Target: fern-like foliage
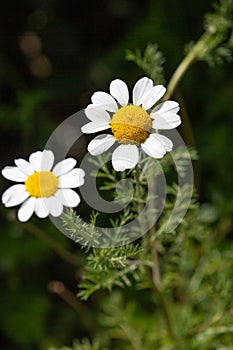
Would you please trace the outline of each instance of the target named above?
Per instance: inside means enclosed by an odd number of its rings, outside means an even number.
[[[88,264],[93,270],[97,269],[101,271],[106,271],[109,269],[116,269],[125,267],[133,261],[128,259],[135,258],[142,250],[140,245],[127,244],[129,245],[122,246],[117,248],[102,248],[94,249],[92,253],[88,257]]]
[[[96,228],[95,226],[98,213],[92,214],[90,219],[90,223],[85,223],[87,222],[83,221],[79,215],[76,215],[75,211],[73,209],[69,208],[61,217],[65,230],[67,236],[83,247],[87,247],[94,246],[98,245],[98,240],[100,236],[100,234]]]
[[[225,61],[232,62],[233,36],[233,2],[230,0],[221,0],[220,2],[215,4],[213,13],[208,13],[205,17],[205,31],[209,34],[210,38],[208,43],[209,49],[204,56],[204,58],[210,65],[221,64]]]
[[[214,5],[214,11],[211,13],[207,13],[204,20],[204,24],[205,32],[203,35],[203,45],[199,48],[197,56],[197,60],[205,61],[211,66],[223,64],[225,62],[231,62],[233,57],[232,53],[233,47],[233,4],[232,0],[221,0]],[[186,53],[194,48],[194,43],[189,43],[185,49]]]
[[[51,347],[47,349],[49,350],[109,350],[106,348],[100,347],[99,343],[96,341],[91,342],[89,339],[85,338],[81,341],[74,341],[73,346],[71,347],[65,347],[67,346],[59,347]]]
[[[101,289],[107,289],[108,291],[112,291],[113,287],[116,286],[121,288],[128,287],[132,285],[132,281],[139,281],[141,276],[143,267],[139,265],[133,263],[123,267],[115,268],[104,270],[98,270],[87,267],[83,273],[82,280],[79,285],[79,290],[78,295],[82,300],[86,300],[95,292]]]
[[[138,49],[134,50],[136,51],[127,50],[126,55],[126,59],[133,62],[137,64],[137,66],[143,70],[146,74],[149,77],[153,80],[155,84],[160,84],[165,82],[164,75],[163,64],[164,66],[165,59],[163,54],[159,49],[157,44],[148,43],[145,49],[144,53],[143,53]]]

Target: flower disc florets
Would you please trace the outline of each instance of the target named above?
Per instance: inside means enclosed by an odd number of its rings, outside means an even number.
[[[114,114],[111,120],[110,125],[114,137],[120,144],[140,144],[145,142],[149,135],[152,127],[152,121],[148,113],[142,107],[133,105],[127,105],[129,106],[124,106],[117,110]]]
[[[181,122],[180,116],[177,114],[179,110],[179,104],[174,101],[166,101],[159,103],[158,102],[164,95],[166,90],[163,85],[154,85],[152,80],[145,76],[137,81],[133,88],[132,95],[132,103],[129,98],[129,91],[125,82],[119,79],[112,80],[109,86],[110,94],[102,91],[98,91],[93,94],[91,98],[92,103],[87,106],[85,113],[90,122],[82,126],[82,132],[89,134],[111,129],[111,134],[108,133],[96,136],[88,145],[88,151],[93,155],[99,155],[111,148],[115,142],[118,144],[112,155],[112,162],[113,168],[117,171],[121,171],[134,168],[139,161],[140,157],[139,150],[143,150],[149,157],[156,158],[161,158],[168,152],[172,150],[173,144],[171,140],[165,136],[160,134],[157,130],[167,130],[176,128]]]
[[[36,172],[29,176],[25,182],[26,191],[33,197],[49,197],[55,194],[57,191],[59,183],[58,177],[54,175],[51,171],[38,171],[40,172]]]
[[[40,218],[44,218],[50,215],[57,217],[61,215],[63,211],[63,206],[68,207],[76,207],[80,202],[80,196],[72,189],[84,185],[84,180],[85,172],[79,168],[75,168],[77,161],[72,158],[68,158],[61,161],[54,166],[54,155],[52,151],[48,150],[45,150],[32,153],[29,157],[29,161],[21,158],[15,160],[15,166],[6,166],[2,171],[2,175],[6,178],[17,183],[8,188],[2,195],[2,202],[7,207],[12,207],[16,205],[21,204],[17,214],[20,221],[25,222],[32,216],[33,212]]]

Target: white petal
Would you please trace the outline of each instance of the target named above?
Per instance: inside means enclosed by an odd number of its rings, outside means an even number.
[[[96,121],[109,122],[111,118],[110,117],[108,113],[104,109],[92,104],[91,104],[87,106],[85,110],[85,113],[88,119],[92,121]]]
[[[84,180],[85,172],[81,169],[75,168],[69,172],[59,177],[59,188],[74,188],[82,186],[84,184]]]
[[[123,171],[127,169],[131,169],[134,168],[138,161],[139,157],[139,153],[138,149],[136,145],[120,145],[120,146],[116,148],[112,155],[112,162],[113,168],[117,171]]]
[[[111,135],[100,135],[95,138],[89,143],[88,148],[89,153],[95,156],[103,153],[107,150],[114,144],[115,140],[113,136]]]
[[[155,158],[161,158],[165,155],[166,151],[166,149],[164,145],[155,137],[158,135],[154,134],[151,134],[149,137],[141,146],[145,153],[147,153],[150,157]]]
[[[151,116],[154,120],[153,121],[153,128],[156,129],[167,130],[175,128],[181,124],[181,119],[179,115],[173,113],[169,113],[169,112],[161,115],[156,113],[152,113]]]
[[[49,208],[46,206],[47,202],[47,198],[37,198],[35,204],[35,214],[40,218],[44,218],[48,216],[49,214]]]
[[[172,150],[173,146],[173,144],[171,140],[170,139],[163,135],[158,134],[154,134],[154,138],[158,140],[158,141],[162,143],[162,144],[165,148],[167,152],[170,152]]]
[[[55,195],[55,196],[64,206],[71,207],[77,207],[80,202],[80,198],[78,194],[74,191],[70,189],[65,189],[61,190],[58,190]]]
[[[25,192],[22,192],[12,195],[9,200],[5,203],[5,207],[12,207],[18,205],[22,203],[29,197],[29,192],[28,194],[25,190]]]
[[[119,79],[115,79],[117,80],[113,80],[110,85],[110,92],[113,97],[118,101],[120,105],[127,105],[129,101],[129,93],[128,88],[125,82]]]
[[[10,187],[6,190],[5,191],[2,195],[2,201],[4,205],[10,198],[12,194],[13,195],[15,193],[20,192],[24,192],[25,190],[25,185],[21,184],[18,184],[14,185]]]
[[[68,158],[64,160],[63,160],[56,164],[56,165],[53,170],[53,173],[57,176],[59,176],[68,172],[75,167],[75,166],[77,162],[74,158]]]
[[[176,114],[179,110],[180,109],[179,104],[175,101],[168,100],[168,101],[163,102],[159,104],[153,109],[152,113],[157,112],[159,112],[159,114],[167,113],[167,112],[171,113],[175,113]]]
[[[48,171],[50,171],[53,165],[54,161],[54,155],[52,151],[48,150],[44,150],[42,153],[42,159],[41,166],[41,170]]]
[[[22,203],[24,201],[29,197],[29,193],[26,190],[25,185],[21,184],[17,184],[12,186],[5,191],[2,196],[2,200],[3,204],[5,204],[6,207],[10,207],[15,206]]]
[[[31,154],[29,158],[29,161],[33,168],[37,171],[43,170],[46,171],[50,171],[53,165],[54,159],[54,155],[52,151],[48,150],[43,150],[45,151],[38,151]]]
[[[61,215],[63,211],[63,206],[61,202],[54,196],[50,196],[52,197],[46,198],[46,207],[48,207],[48,209],[51,215],[55,217],[57,217]]]
[[[28,176],[34,173],[34,169],[33,168],[29,162],[25,160],[20,158],[21,159],[17,159],[16,158],[15,163],[20,170],[25,174]]]
[[[93,93],[91,100],[93,104],[105,109],[106,110],[111,112],[115,112],[118,108],[117,104],[115,100],[112,96],[107,93],[100,91]]]
[[[34,212],[36,199],[35,197],[30,197],[28,200],[23,203],[18,211],[18,217],[19,221],[23,222],[27,222],[25,221],[29,220],[33,213]]]
[[[87,124],[82,127],[81,126],[81,131],[88,134],[90,133],[94,133],[105,130],[110,128],[109,122],[99,122],[95,121],[93,122],[87,123]]]
[[[153,81],[150,79],[146,77],[144,77],[137,81],[133,89],[133,104],[138,105],[138,106],[142,104],[142,99],[145,93],[146,94],[153,86]]]
[[[7,166],[2,170],[2,174],[6,179],[17,182],[24,182],[27,178],[26,174],[21,171],[18,167],[11,166]]]
[[[37,151],[37,152],[32,153],[29,158],[29,161],[31,165],[34,169],[34,170],[38,170],[38,172],[41,168],[41,163],[42,153],[41,151]]]
[[[162,85],[156,85],[158,86],[154,86],[149,90],[142,96],[142,107],[147,110],[153,106],[165,93],[166,92],[166,88]]]

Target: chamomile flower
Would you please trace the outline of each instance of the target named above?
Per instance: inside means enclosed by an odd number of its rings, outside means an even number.
[[[80,202],[80,197],[72,188],[78,187],[84,184],[84,178],[85,174],[83,170],[78,168],[74,168],[76,164],[76,160],[72,158],[68,158],[59,162],[53,168],[54,160],[54,155],[52,151],[48,150],[34,152],[31,154],[28,161],[20,158],[14,161],[16,166],[6,166],[2,171],[2,175],[7,179],[18,183],[8,188],[2,195],[2,202],[6,207],[10,207],[22,204],[18,211],[18,219],[23,222],[27,221],[31,217],[34,211],[39,218],[45,218],[50,214],[55,217],[60,216],[63,210],[63,206],[72,207],[76,207]]]
[[[179,110],[179,104],[174,101],[166,101],[156,105],[154,109],[150,110],[161,98],[165,94],[166,88],[161,85],[154,86],[152,80],[146,77],[144,77],[137,81],[133,89],[132,98],[133,103],[129,104],[129,92],[126,83],[119,79],[113,80],[110,85],[110,94],[100,91],[94,93],[91,98],[92,103],[85,108],[85,113],[90,122],[82,127],[82,132],[87,133],[95,133],[104,130],[110,129],[112,134],[103,134],[96,137],[89,143],[88,148],[89,153],[93,155],[99,155],[106,151],[117,141],[118,147],[113,151],[112,158],[112,164],[114,169],[118,171],[134,168],[139,160],[139,147],[149,156],[153,158],[162,158],[166,152],[170,152],[173,147],[172,141],[168,138],[158,133],[158,130],[166,130],[176,128],[181,122],[180,116],[177,114]]]

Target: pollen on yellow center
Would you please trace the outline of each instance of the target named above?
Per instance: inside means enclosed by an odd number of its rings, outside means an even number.
[[[48,171],[38,171],[40,172],[36,172],[29,176],[25,182],[26,189],[29,194],[33,197],[49,197],[53,195],[57,191],[58,187],[58,177],[53,174],[52,172]]]
[[[114,138],[117,139],[119,143],[126,144],[140,144],[145,142],[149,135],[152,127],[152,122],[150,117],[146,110],[139,106],[133,105],[127,105],[129,106],[124,106],[117,110],[114,114],[111,120],[110,125]]]

